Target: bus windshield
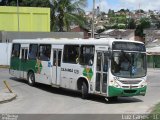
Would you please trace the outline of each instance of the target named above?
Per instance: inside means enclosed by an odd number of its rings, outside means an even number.
[[[134,52],[128,51],[130,52],[124,51],[126,52],[122,51],[113,51],[112,57],[111,60],[111,70],[112,74],[118,77],[131,78],[133,78],[144,77],[146,74],[147,69],[146,64],[146,54],[144,53],[138,52]]]

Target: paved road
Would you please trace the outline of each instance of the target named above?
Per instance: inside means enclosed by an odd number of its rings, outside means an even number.
[[[4,89],[3,82],[3,80],[7,80],[10,85],[15,92],[17,93],[18,97],[13,101],[8,103],[0,104],[0,113],[31,114],[50,114],[56,113],[64,114],[62,113],[68,114],[73,113],[73,114],[77,113],[79,114],[83,113],[88,114],[108,114],[112,113],[113,114],[136,113],[140,114],[141,113],[146,113],[150,111],[150,108],[160,101],[160,80],[159,78],[160,70],[149,69],[148,72],[148,88],[146,96],[142,96],[126,98],[126,97],[119,98],[119,101],[116,103],[107,103],[103,97],[99,97],[92,95],[90,96],[89,100],[85,100],[81,99],[81,95],[78,93],[50,87],[46,85],[38,84],[38,86],[36,87],[32,87],[28,85],[27,85],[26,81],[22,80],[16,79],[9,75],[7,69],[0,69],[0,90]]]

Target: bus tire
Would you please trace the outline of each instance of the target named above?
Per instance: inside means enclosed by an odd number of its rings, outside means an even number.
[[[30,86],[34,86],[35,84],[35,76],[33,72],[29,72],[28,75],[28,83]]]
[[[81,88],[82,95],[82,99],[86,99],[88,96],[88,89],[87,84],[83,81]]]

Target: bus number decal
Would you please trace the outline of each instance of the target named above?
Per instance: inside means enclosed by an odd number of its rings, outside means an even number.
[[[76,74],[79,74],[79,70],[74,69],[76,70],[68,68],[61,68],[61,71],[72,72]]]

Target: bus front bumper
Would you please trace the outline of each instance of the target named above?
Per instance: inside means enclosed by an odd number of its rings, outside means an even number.
[[[139,95],[144,96],[146,93],[147,86],[145,86],[141,88],[128,89],[118,88],[111,86],[109,86],[108,89],[109,97],[118,96],[125,96],[123,97],[131,96],[138,96]]]

